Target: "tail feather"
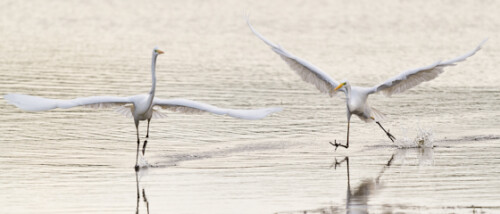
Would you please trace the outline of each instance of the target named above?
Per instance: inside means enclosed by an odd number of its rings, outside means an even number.
[[[379,122],[384,121],[386,117],[383,113],[376,109],[372,107],[371,108],[371,115],[374,119],[375,121]]]

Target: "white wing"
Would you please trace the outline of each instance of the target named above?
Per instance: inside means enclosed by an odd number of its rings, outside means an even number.
[[[48,110],[56,108],[69,108],[77,106],[84,106],[96,108],[117,107],[115,106],[123,105],[128,103],[132,103],[131,97],[124,97],[102,96],[98,96],[79,98],[69,100],[51,99],[41,97],[19,94],[8,94],[3,96],[9,103],[14,105],[23,110],[30,111],[41,111]]]
[[[464,61],[469,57],[473,55],[480,50],[482,46],[487,40],[483,40],[475,49],[468,53],[462,56],[443,62],[439,61],[430,65],[423,67],[411,70],[406,71],[395,77],[389,79],[383,83],[371,88],[369,93],[383,92],[385,95],[389,96],[396,93],[400,93],[406,91],[406,90],[418,85],[423,82],[431,80],[435,78],[444,71],[444,67],[457,65],[455,63],[459,62]]]
[[[340,84],[332,78],[327,74],[320,69],[316,67],[310,63],[292,54],[280,46],[271,42],[254,29],[250,23],[248,16],[246,20],[248,25],[254,34],[258,37],[265,43],[271,47],[273,51],[280,55],[280,56],[304,81],[315,85],[317,89],[332,96],[337,92],[333,90]],[[346,89],[342,88],[337,91],[343,91]]]
[[[263,118],[272,113],[281,111],[283,108],[267,108],[247,110],[229,109],[220,108],[207,104],[185,99],[161,99],[155,98],[152,105],[160,106],[161,108],[177,112],[188,113],[199,113],[208,112],[220,115],[225,115],[237,118],[254,120]]]

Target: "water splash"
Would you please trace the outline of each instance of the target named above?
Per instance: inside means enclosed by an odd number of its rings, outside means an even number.
[[[433,148],[434,146],[434,133],[431,128],[423,128],[419,126],[416,131],[417,131],[416,135],[417,136],[412,138],[411,135],[407,134],[407,129],[403,130],[404,136],[403,134],[404,137],[397,139],[395,143],[398,147],[399,148]]]
[[[141,169],[143,168],[147,168],[151,165],[148,162],[141,153],[139,153],[139,157],[138,164]]]

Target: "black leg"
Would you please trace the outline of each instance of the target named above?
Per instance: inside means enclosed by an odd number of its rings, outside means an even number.
[[[150,137],[149,136],[149,130],[150,120],[152,119],[148,119],[147,132],[146,138]]]
[[[139,185],[138,174],[136,170],[136,184],[137,194],[136,209],[136,214],[139,214],[139,206],[140,198]]]
[[[150,120],[152,119],[148,119],[147,131],[146,140],[144,142],[142,152],[143,156],[145,154],[145,150],[146,148],[147,142],[149,135],[149,128]]]
[[[347,196],[348,204],[350,200],[352,193],[351,195],[350,180],[349,163],[349,158],[347,155],[342,161],[338,162],[336,158],[335,161],[335,162],[332,166],[335,164],[335,168],[344,162],[346,162],[347,166],[346,168],[347,172],[347,183],[348,187]]]
[[[348,119],[347,134],[347,140],[346,145],[343,145],[339,143],[338,144],[336,140],[333,142],[335,143],[329,142],[332,146],[335,146],[335,152],[339,146],[343,147],[347,149],[349,146],[349,135],[350,123],[350,119]]]
[[[393,141],[397,139],[394,137],[394,136],[384,129],[382,125],[377,121],[376,122],[379,126],[386,134],[392,142],[395,142]]]
[[[136,159],[135,170],[137,171],[139,170],[138,159],[139,154],[140,140],[138,126],[139,126],[139,122],[137,119],[135,122],[137,137],[137,144]]]
[[[391,158],[390,158],[386,164],[379,173],[375,180],[376,180],[377,185],[378,184],[382,175],[383,175],[386,169],[390,168],[394,159],[395,154],[392,154]]]
[[[147,214],[149,214],[149,203],[145,193],[145,189],[144,188],[142,189],[143,201],[145,202],[147,210]]]

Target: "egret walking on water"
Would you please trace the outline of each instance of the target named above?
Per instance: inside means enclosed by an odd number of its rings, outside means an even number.
[[[267,108],[248,110],[228,109],[220,108],[210,105],[185,99],[160,99],[155,97],[156,83],[156,75],[155,70],[157,56],[165,52],[155,48],[152,54],[152,63],[151,67],[152,83],[152,88],[148,94],[143,94],[127,97],[103,96],[96,96],[73,99],[69,100],[49,99],[41,97],[19,94],[7,94],[4,97],[8,102],[26,111],[41,111],[59,108],[69,108],[77,106],[84,106],[97,108],[116,107],[118,112],[134,119],[136,129],[137,137],[136,170],[138,167],[138,161],[140,144],[139,129],[138,131],[139,121],[148,120],[146,139],[143,144],[143,156],[145,151],[149,134],[149,124],[152,118],[161,118],[166,116],[157,109],[159,108],[186,113],[197,113],[208,112],[220,115],[226,115],[237,118],[246,119],[261,119],[274,112],[281,111],[281,108]]]
[[[254,29],[247,16],[247,24],[255,35],[265,43],[270,46],[272,50],[276,53],[305,81],[314,85],[323,93],[333,96],[339,91],[344,92],[346,98],[347,114],[347,139],[345,145],[336,142],[331,144],[337,149],[340,146],[345,148],[349,148],[349,131],[350,119],[352,114],[356,115],[362,120],[366,122],[375,121],[386,134],[393,143],[396,138],[382,127],[380,120],[384,117],[381,112],[369,106],[367,99],[369,95],[379,92],[381,92],[388,96],[394,94],[403,92],[423,82],[431,80],[437,77],[442,72],[444,67],[456,65],[455,63],[463,61],[480,50],[482,45],[486,40],[473,50],[465,55],[446,61],[439,61],[423,67],[406,71],[384,82],[373,87],[363,87],[351,86],[348,81],[338,82],[320,69],[308,62],[294,55],[283,48],[267,39]]]

